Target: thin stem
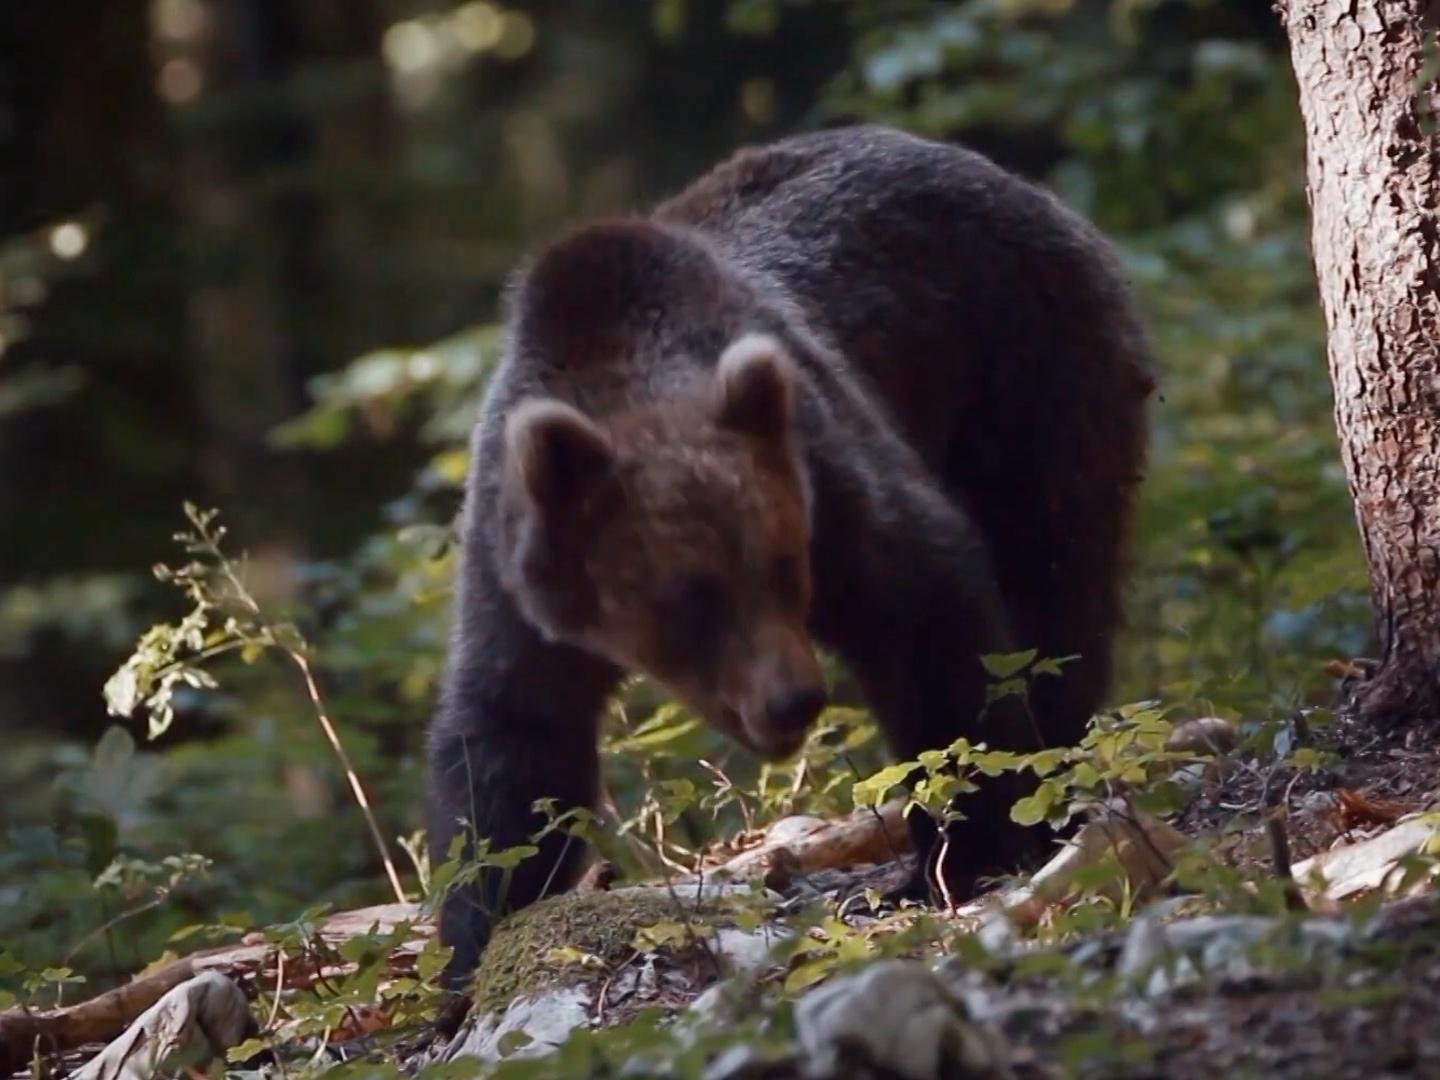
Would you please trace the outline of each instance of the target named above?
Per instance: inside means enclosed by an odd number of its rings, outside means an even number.
[[[540,892],[540,898],[546,897],[549,893],[550,886],[553,884],[554,878],[569,851],[575,836],[567,832],[564,846],[552,865]]]
[[[110,932],[117,926],[129,919],[159,907],[170,897],[170,889],[162,888],[151,898],[131,908],[122,911],[82,937],[71,948],[64,956],[62,963],[67,966],[79,951],[95,939],[103,935],[109,940]],[[112,966],[118,968],[118,964],[111,941],[109,949]]]
[[[892,840],[888,826],[878,806],[871,804],[867,804],[868,809],[879,827],[885,844],[890,853],[892,863],[898,863],[902,861],[902,854],[896,848]],[[864,779],[848,752],[842,752],[840,756],[857,781]],[[923,872],[924,865],[929,853],[916,851]],[[920,812],[929,812],[921,808]]]
[[[360,779],[328,714],[308,660],[303,654],[287,649],[286,653],[300,668],[320,725],[341,763],[357,803],[360,808],[382,861],[391,886],[398,902],[406,904],[407,898]]]
[[[945,870],[945,864],[948,857],[950,842],[950,835],[942,828],[942,840],[935,864],[934,879],[945,905],[947,914],[953,916],[956,912],[958,906],[946,879]]]
[[[274,1031],[281,1006],[282,994],[284,986],[285,966],[286,955],[283,946],[277,950],[277,970],[274,994],[271,1007],[264,1030],[268,1033]]]
[[[164,676],[174,671],[187,667],[193,667],[207,660],[244,647],[252,642],[241,639],[230,639],[203,649],[181,660],[174,660],[155,670],[153,680],[157,682]]]

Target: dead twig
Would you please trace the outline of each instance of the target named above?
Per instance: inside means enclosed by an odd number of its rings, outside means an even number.
[[[1266,805],[1265,812],[1265,831],[1270,849],[1273,872],[1282,883],[1284,898],[1287,909],[1293,911],[1309,911],[1308,906],[1294,877],[1286,822],[1289,787],[1283,799],[1274,788],[1267,784],[1263,794]]]
[[[302,652],[286,649],[287,653],[301,671],[320,726],[337,756],[378,851],[397,902],[407,903],[406,895],[363,786],[350,758],[328,713],[309,662]]]

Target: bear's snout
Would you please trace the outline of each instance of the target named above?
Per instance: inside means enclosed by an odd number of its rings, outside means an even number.
[[[819,714],[827,702],[827,696],[824,686],[816,684],[806,684],[785,688],[767,697],[765,707],[767,722],[772,729],[783,732],[804,732]]]
[[[740,711],[750,742],[763,755],[772,758],[786,757],[795,752],[803,742],[810,727],[827,703],[828,694],[823,671],[806,635],[779,624],[772,624],[766,633],[757,636],[760,646],[742,682],[749,684],[738,699],[742,704]]]

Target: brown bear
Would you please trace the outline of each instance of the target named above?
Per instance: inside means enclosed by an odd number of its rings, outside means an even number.
[[[597,718],[626,671],[649,674],[742,744],[772,758],[794,752],[827,697],[812,641],[834,649],[856,678],[896,754],[908,758],[967,734],[996,748],[1073,743],[1106,691],[1132,502],[1145,460],[1149,359],[1136,307],[1107,242],[1053,197],[974,153],[876,126],[815,133],[740,152],[648,216],[587,225],[545,248],[518,277],[509,298],[508,339],[474,435],[450,654],[429,742],[430,838],[438,859],[461,828],[499,850],[523,843],[545,822],[534,803],[592,807],[598,792]],[[493,871],[448,898],[440,920],[457,975],[474,967],[495,912],[571,886],[583,864],[582,844],[554,833],[513,874],[503,899]],[[1013,869],[1036,841],[1007,816],[1019,781],[1000,779],[965,800],[952,846],[968,875]],[[980,655],[1025,647],[1078,660],[1033,687],[1033,720],[984,709],[987,681]]]

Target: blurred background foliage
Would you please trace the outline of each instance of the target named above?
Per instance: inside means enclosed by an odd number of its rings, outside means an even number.
[[[525,248],[575,217],[643,208],[743,142],[863,118],[962,141],[1051,186],[1119,241],[1150,316],[1162,380],[1116,702],[1156,696],[1181,709],[1260,719],[1329,698],[1322,660],[1364,650],[1368,622],[1363,575],[1331,424],[1321,326],[1307,251],[1301,132],[1283,36],[1265,0],[814,0],[562,0],[508,5],[492,0],[127,0],[17,5],[1,34],[0,346],[0,940],[30,966],[65,962],[104,978],[152,957],[180,927],[288,919],[309,905],[384,898],[376,856],[292,670],[276,661],[219,670],[221,691],[178,695],[181,719],[158,743],[107,719],[99,688],[145,626],[180,615],[184,601],[145,572],[171,555],[182,499],[223,508],[254,595],[311,639],[334,712],[391,837],[419,828],[420,744],[443,652],[451,565],[448,532],[465,468],[465,439],[497,342],[498,297]],[[641,685],[622,700],[612,728],[610,790],[631,831],[667,826],[676,858],[717,825],[666,816],[666,796],[702,789],[727,828],[800,799],[831,800],[825,781],[755,768]],[[140,905],[118,934],[96,928]]]

